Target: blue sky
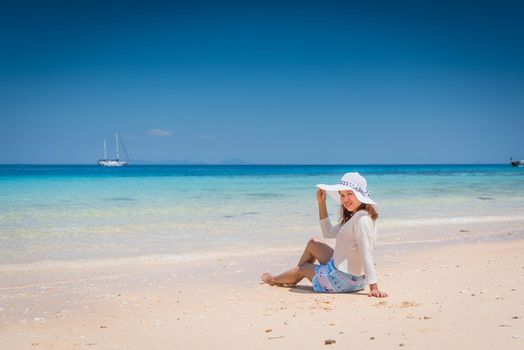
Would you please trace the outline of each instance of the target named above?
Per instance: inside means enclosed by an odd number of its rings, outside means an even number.
[[[102,155],[104,138],[113,153],[113,132],[120,132],[132,160],[185,160],[215,163],[232,158],[263,164],[325,164],[498,163],[509,161],[509,157],[524,158],[524,47],[523,2],[489,1],[467,2],[453,1],[365,2],[337,1],[189,2],[163,1],[18,1],[2,1],[0,24],[0,163],[95,163]]]

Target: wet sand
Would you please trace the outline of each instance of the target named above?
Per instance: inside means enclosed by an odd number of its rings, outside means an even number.
[[[0,349],[209,349],[268,349],[370,348],[375,349],[409,348],[416,349],[490,349],[494,348],[521,349],[524,343],[524,230],[512,222],[502,231],[490,227],[475,238],[463,240],[447,240],[440,244],[417,244],[415,249],[407,240],[380,246],[377,267],[380,287],[391,295],[385,299],[368,298],[367,293],[345,294],[317,294],[312,292],[311,284],[305,280],[295,288],[271,287],[260,282],[259,275],[264,271],[278,272],[296,262],[300,251],[239,255],[205,261],[177,264],[92,267],[25,272],[1,271],[0,298]],[[452,228],[459,233],[460,226]]]

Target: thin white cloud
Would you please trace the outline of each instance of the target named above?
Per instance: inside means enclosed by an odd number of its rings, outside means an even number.
[[[168,137],[173,136],[174,133],[172,131],[159,129],[152,129],[147,131],[147,134],[152,137]]]

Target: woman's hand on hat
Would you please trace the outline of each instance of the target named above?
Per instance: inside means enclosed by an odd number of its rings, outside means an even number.
[[[380,291],[377,284],[376,283],[371,285],[370,286],[370,292],[368,293],[368,297],[374,297],[381,298],[388,297],[388,295],[386,292],[382,291]]]
[[[322,203],[326,201],[326,191],[321,189],[318,189],[317,192],[317,201],[320,203]]]

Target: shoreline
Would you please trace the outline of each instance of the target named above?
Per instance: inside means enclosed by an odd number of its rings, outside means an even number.
[[[259,244],[240,244],[231,248],[206,249],[195,253],[177,254],[151,254],[130,256],[105,257],[85,259],[47,260],[39,260],[26,262],[0,263],[0,277],[11,274],[62,271],[72,271],[98,269],[107,267],[152,266],[168,266],[174,264],[201,263],[211,262],[218,259],[253,257],[275,254],[300,254],[307,240],[305,237],[304,242],[293,244],[283,244],[270,247],[260,248]],[[437,225],[421,225],[390,228],[385,230],[381,227],[377,244],[376,254],[379,259],[382,254],[391,254],[396,246],[413,252],[424,246],[461,244],[476,241],[489,241],[505,239],[508,235],[515,239],[524,238],[524,219],[516,219],[503,221],[455,222],[448,222]],[[324,240],[327,244],[333,244],[334,240],[324,239],[320,234],[310,236]]]
[[[510,235],[483,231],[487,239],[473,239],[445,244],[417,245],[417,250],[411,250],[405,245],[400,245],[392,252],[381,245],[377,265],[380,287],[391,295],[385,299],[368,298],[364,292],[349,294],[313,294],[309,282],[304,280],[295,288],[270,287],[259,282],[259,274],[264,271],[278,272],[296,263],[297,255],[293,252],[250,254],[217,258],[213,260],[160,265],[132,265],[20,274],[2,275],[0,318],[0,347],[14,349],[118,348],[122,349],[211,348],[243,349],[247,346],[256,349],[274,348],[285,349],[300,347],[306,349],[363,347],[380,349],[401,347],[439,349],[444,347],[490,349],[497,345],[512,349],[522,348],[524,340],[524,306],[521,301],[524,293],[524,230],[520,229]]]

